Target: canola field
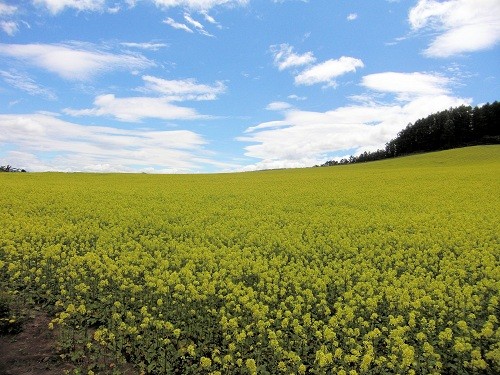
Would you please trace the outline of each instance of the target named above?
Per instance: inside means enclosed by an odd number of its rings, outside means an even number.
[[[348,166],[211,175],[159,175],[31,173],[4,173],[0,175],[0,277],[8,291],[54,307],[56,315],[48,328],[59,330],[62,348],[88,373],[120,373],[120,363],[129,362],[140,374],[500,374],[500,146],[481,146]]]

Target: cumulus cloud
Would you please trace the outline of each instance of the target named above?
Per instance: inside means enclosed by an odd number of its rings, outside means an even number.
[[[284,43],[279,45],[273,45],[269,48],[273,54],[275,64],[279,70],[283,70],[295,67],[306,65],[313,63],[316,59],[312,52],[307,52],[303,54],[296,54],[293,47],[288,44]]]
[[[38,95],[46,97],[47,99],[54,100],[56,99],[56,95],[49,89],[43,87],[36,83],[32,78],[25,74],[14,70],[7,71],[3,70],[0,73],[0,77],[7,83],[13,87],[26,92],[31,95]]]
[[[298,54],[294,52],[294,48],[288,44],[284,43],[279,45],[273,45],[269,48],[273,54],[274,63],[280,71],[292,68],[302,67],[304,69],[299,73],[295,72],[295,85],[312,85],[320,83],[324,83],[328,86],[336,86],[335,78],[350,72],[355,72],[357,68],[365,67],[363,63],[360,59],[343,56],[338,59],[332,59],[319,63],[315,64],[316,58],[312,52],[307,52],[303,54]]]
[[[335,85],[334,79],[337,77],[350,72],[355,72],[357,68],[361,68],[365,66],[361,60],[351,57],[342,56],[338,59],[331,59],[308,68],[295,77],[295,83],[298,85],[311,85],[319,83],[325,83],[329,85]]]
[[[5,33],[10,36],[14,36],[19,30],[19,26],[17,22],[7,19],[11,17],[18,11],[17,7],[12,5],[6,4],[0,1],[0,19],[0,29]]]
[[[156,131],[136,129],[130,130],[100,126],[85,126],[62,120],[54,116],[42,114],[0,114],[0,144],[7,145],[10,151],[3,154],[1,158],[10,164],[20,166],[35,171],[56,170],[60,171],[129,172],[145,171],[158,172],[184,172],[195,171],[207,164],[219,165],[218,163],[206,157],[206,152],[202,149],[206,142],[199,134],[186,130]]]
[[[352,13],[348,15],[347,18],[348,21],[353,21],[357,19],[358,17],[359,16],[355,13]]]
[[[64,109],[64,113],[74,116],[111,116],[121,121],[130,122],[138,122],[145,118],[153,118],[165,120],[184,119],[193,119],[205,117],[198,114],[194,109],[175,105],[171,103],[168,98],[160,97],[161,98],[147,97],[134,97],[118,98],[112,94],[98,95],[94,101],[94,107],[89,109],[72,109],[68,108]]]
[[[409,21],[413,30],[427,30],[438,34],[423,53],[430,57],[439,57],[443,58],[462,53],[473,52],[491,48],[500,41],[500,2],[496,0],[450,0],[446,1],[424,0],[419,0],[416,6],[409,11]]]
[[[155,64],[140,54],[120,53],[116,54],[99,50],[94,44],[74,43],[72,44],[0,44],[0,55],[14,58],[35,66],[46,70],[68,80],[83,81],[105,72],[115,70],[131,70],[142,69],[153,66]]]
[[[388,72],[364,76],[361,85],[371,90],[365,97],[375,96],[379,100],[364,100],[362,104],[351,104],[324,112],[307,111],[292,109],[285,111],[282,119],[258,124],[248,128],[238,140],[250,143],[245,149],[245,155],[260,160],[254,164],[246,166],[244,170],[297,167],[305,167],[323,163],[334,158],[339,152],[344,156],[352,153],[356,154],[384,147],[385,143],[396,136],[399,131],[409,123],[435,112],[464,104],[470,104],[470,99],[452,96],[448,90],[449,80],[434,74],[416,73],[400,73]],[[395,94],[399,101],[380,102],[380,97],[388,93]],[[396,77],[401,83],[392,82]],[[417,80],[424,81],[419,86]],[[417,88],[411,84],[416,82]]]
[[[13,21],[0,21],[0,27],[7,35],[12,36],[13,36],[18,32],[19,28],[17,23]]]
[[[17,7],[12,5],[6,4],[4,2],[0,2],[0,16],[6,16],[11,15],[17,12]]]
[[[226,87],[223,82],[218,81],[213,85],[199,84],[195,79],[173,80],[169,80],[147,75],[142,77],[145,82],[145,86],[143,91],[157,93],[167,98],[172,101],[195,100],[215,100],[218,96],[226,91]]]

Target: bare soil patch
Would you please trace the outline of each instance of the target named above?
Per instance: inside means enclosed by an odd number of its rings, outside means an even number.
[[[41,310],[30,310],[22,325],[22,332],[15,334],[0,335],[0,375],[60,375],[75,368],[69,363],[61,359],[57,352],[57,345],[56,332],[49,330],[48,325],[52,318],[45,312]]]

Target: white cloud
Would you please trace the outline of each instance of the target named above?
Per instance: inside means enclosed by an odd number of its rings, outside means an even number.
[[[184,14],[184,19],[191,25],[200,33],[206,36],[214,37],[213,36],[213,35],[206,31],[204,27],[200,22],[193,19],[191,15],[187,13]]]
[[[233,6],[240,6],[248,4],[250,0],[153,0],[156,5],[160,7],[168,8],[173,7],[184,7],[192,10],[201,11],[207,11],[214,7],[222,5]]]
[[[193,19],[190,14],[186,13],[184,13],[184,18],[187,22],[193,26],[198,29],[204,29],[204,26],[199,22]]]
[[[245,156],[261,159],[254,164],[246,166],[244,170],[297,167],[305,167],[323,163],[339,153],[350,154],[353,148],[356,154],[381,148],[409,123],[435,112],[464,104],[470,104],[470,100],[450,95],[448,87],[450,80],[438,75],[419,73],[398,73],[389,72],[364,76],[361,85],[375,92],[363,95],[362,104],[351,104],[324,112],[317,112],[292,109],[285,111],[282,119],[258,124],[248,128],[243,136],[239,137],[239,141],[252,143],[245,147]],[[378,100],[368,100],[372,95],[374,99],[379,99],[386,93],[394,93],[399,99],[395,102],[382,103]],[[400,82],[392,82],[395,78]],[[419,85],[418,80],[424,81]]]
[[[447,57],[462,53],[479,51],[490,48],[500,41],[500,2],[496,0],[451,0],[447,1],[419,0],[418,4],[409,11],[409,20],[411,27],[415,30],[428,30],[439,34],[424,52],[428,57]]]
[[[56,100],[56,95],[52,91],[39,85],[30,77],[25,74],[12,70],[10,71],[0,71],[0,77],[2,77],[4,81],[13,87],[26,92],[32,95],[40,95],[45,97],[51,100]]]
[[[295,73],[295,85],[311,85],[319,83],[324,83],[328,86],[336,86],[335,78],[349,72],[355,72],[357,68],[364,67],[363,61],[355,58],[343,56],[338,59],[331,59],[321,63],[313,64],[316,60],[312,52],[308,52],[303,54],[296,54],[293,47],[286,43],[278,45],[273,45],[269,48],[273,54],[274,63],[280,71],[291,68],[303,66],[307,66],[301,73]]]
[[[278,101],[280,102],[272,102],[268,104],[266,108],[267,110],[276,111],[281,111],[286,110],[292,108],[291,104],[290,104],[286,102]]]
[[[184,12],[183,18],[187,22],[185,23],[178,22],[173,19],[169,17],[162,22],[176,29],[182,30],[190,33],[194,33],[193,28],[199,33],[206,36],[213,37],[215,36],[206,30],[204,25],[200,22],[194,19],[192,15],[188,12]],[[219,28],[222,28],[213,17],[208,14],[208,10],[214,5],[210,5],[207,1],[206,8],[202,7],[195,6],[195,3],[201,6],[205,2],[200,1],[200,2],[191,2],[194,3],[190,5],[185,7],[192,10],[197,10],[204,18],[208,22],[215,25]],[[171,1],[173,2],[163,1],[165,7],[167,2],[172,4],[167,6],[178,6],[182,2]]]
[[[147,50],[156,51],[160,49],[168,46],[168,44],[163,43],[147,42],[141,43],[127,42],[123,42],[119,44],[125,47],[142,49]]]
[[[272,121],[261,123],[255,126],[247,128],[244,133],[251,133],[255,131],[256,130],[267,129],[276,128],[280,128],[291,125],[287,122],[282,120],[278,120],[276,121]]]
[[[176,22],[176,21],[169,17],[162,22],[164,23],[174,28],[174,29],[183,30],[190,33],[193,33],[193,30],[189,28],[186,24]]]
[[[108,7],[107,10],[108,13],[114,14],[118,13],[121,9],[121,8],[118,4],[114,4],[116,5],[112,7]]]
[[[284,43],[279,45],[272,45],[270,49],[274,56],[274,62],[280,71],[281,70],[311,64],[316,60],[312,52],[307,52],[303,54],[297,54],[293,52],[294,48],[288,44]]]
[[[443,95],[449,93],[449,86],[451,82],[449,78],[436,74],[428,74],[419,72],[409,73],[385,72],[364,76],[362,80],[362,85],[370,89],[381,92],[388,92],[397,94],[403,100],[407,100],[408,96],[423,95]]]
[[[6,34],[10,36],[14,36],[18,31],[19,30],[18,25],[16,22],[12,21],[0,21],[0,27]]]
[[[79,11],[95,11],[102,10],[105,4],[105,0],[33,0],[33,4],[43,6],[46,8],[53,14],[57,14],[61,12],[66,8],[72,8]]]
[[[111,116],[121,121],[130,122],[138,122],[145,118],[155,118],[164,120],[185,119],[193,119],[206,117],[198,114],[194,109],[178,106],[171,104],[168,98],[137,97],[117,98],[112,94],[101,95],[96,97],[93,108],[76,110],[68,108],[63,110],[65,113],[73,116]]]
[[[139,129],[129,130],[110,127],[92,126],[85,126],[65,121],[50,115],[36,114],[19,115],[15,114],[2,114],[0,118],[0,144],[7,145],[13,150],[1,157],[5,162],[33,171],[55,170],[62,171],[126,172],[139,171],[170,172],[182,172],[195,171],[205,164],[219,164],[214,161],[206,158],[203,146],[207,143],[199,134],[186,130],[160,131],[143,130]]]
[[[13,36],[19,31],[19,27],[18,23],[12,20],[2,19],[0,22],[0,29],[8,35]],[[12,5],[6,4],[0,1],[0,17],[5,18],[13,15],[18,11],[17,7]]]
[[[2,2],[0,2],[0,16],[12,15],[12,14],[16,13],[17,9],[17,7],[12,5],[6,4]]]
[[[274,3],[283,3],[289,1],[299,1],[304,3],[308,3],[310,1],[308,0],[273,0]]]
[[[289,95],[288,98],[291,99],[299,101],[302,101],[307,99],[307,97],[303,96],[299,96],[295,94],[291,94],[293,95]]]
[[[217,26],[218,28],[222,28],[222,27],[213,17],[209,15],[207,11],[202,11],[201,13],[204,17],[206,21],[212,24]]]
[[[145,83],[144,91],[160,94],[172,101],[195,100],[215,100],[218,96],[226,91],[226,87],[223,82],[217,81],[213,86],[197,83],[195,79],[173,80],[168,80],[152,76],[142,76]]]
[[[359,16],[355,13],[352,13],[348,15],[347,18],[348,21],[353,21],[357,19],[358,17]]]
[[[362,61],[358,59],[350,57],[343,56],[338,59],[331,59],[308,68],[295,77],[295,83],[298,85],[311,85],[319,83],[326,83],[329,85],[335,85],[335,78],[349,72],[355,72],[357,68],[365,67]]]
[[[132,70],[147,68],[155,64],[143,56],[138,54],[117,54],[101,51],[94,45],[81,43],[74,43],[72,44],[0,44],[0,55],[8,56],[28,63],[58,75],[64,79],[80,81],[89,79],[97,75],[107,71],[118,70]]]

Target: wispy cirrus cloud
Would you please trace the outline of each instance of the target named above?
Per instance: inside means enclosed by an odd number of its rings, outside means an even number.
[[[271,0],[275,3],[283,3],[293,1],[299,1],[304,3],[308,3],[310,1],[308,0]]]
[[[44,97],[50,100],[55,100],[56,96],[54,92],[47,88],[41,86],[35,82],[32,78],[25,74],[14,70],[6,71],[1,69],[0,76],[4,81],[14,88],[24,91],[31,95],[39,95]]]
[[[201,34],[207,36],[213,37],[214,35],[211,34],[207,31],[206,31],[204,26],[198,21],[193,18],[189,13],[185,13],[183,18]]]
[[[218,165],[221,164],[209,158],[203,148],[208,142],[200,135],[190,130],[181,130],[157,131],[141,129],[128,130],[106,126],[86,126],[66,121],[54,116],[45,114],[0,114],[0,144],[10,146],[6,156],[10,163],[35,171],[57,170],[63,171],[110,172],[135,172],[139,171],[164,173],[187,172],[199,170],[204,165]]]
[[[190,12],[195,12],[202,15],[205,21],[218,27],[221,27],[218,23],[208,12],[213,8],[220,6],[234,7],[247,5],[250,0],[147,0],[161,9],[165,10],[176,7],[183,8],[187,11],[184,15],[184,19],[187,23],[179,22],[170,17],[167,18],[162,22],[174,28],[191,33],[195,30],[201,34],[207,36],[214,36],[208,32],[202,23],[194,19]],[[57,15],[68,9],[72,9],[80,12],[84,11],[91,12],[106,12],[114,14],[120,12],[124,4],[107,0],[33,0],[34,5],[45,9],[53,15]],[[125,0],[125,5],[131,8],[136,6],[136,0]],[[2,3],[0,3],[0,15],[2,11],[7,12],[11,9],[6,5],[2,7]]]
[[[302,101],[307,99],[307,97],[303,96],[299,96],[295,94],[292,94],[288,96],[288,98],[294,100],[298,101]]]
[[[98,46],[88,43],[75,43],[49,44],[0,44],[0,55],[6,56],[43,69],[59,76],[64,79],[76,81],[85,81],[105,72],[116,70],[134,70],[154,66],[155,64],[140,54],[122,53],[113,53],[101,50]]]
[[[182,30],[189,33],[193,33],[193,30],[183,23],[180,23],[176,21],[170,17],[168,17],[162,22],[170,26],[175,29]]]
[[[194,33],[194,30],[201,34],[205,36],[214,37],[214,35],[210,33],[206,30],[204,25],[200,22],[194,19],[190,13],[185,12],[183,16],[185,23],[175,21],[174,19],[170,17],[167,18],[162,22],[168,25],[175,29],[182,30],[189,33]],[[215,20],[205,12],[203,12],[204,19],[209,21],[208,22],[216,24],[219,27]]]
[[[128,97],[118,98],[113,94],[100,95],[95,98],[93,107],[85,109],[75,109],[67,108],[62,111],[67,114],[74,116],[108,116],[126,122],[139,122],[144,119],[148,118],[166,120],[190,120],[204,118],[210,118],[210,116],[199,114],[195,109],[177,105],[172,102],[187,101],[193,101],[214,100],[227,89],[224,83],[219,81],[212,85],[198,83],[195,79],[173,80],[168,80],[152,76],[146,75],[142,77],[145,85],[137,89],[137,91],[158,96],[148,96]]]
[[[156,5],[160,7],[166,8],[177,7],[183,7],[191,10],[198,11],[207,11],[217,6],[242,6],[248,4],[251,0],[153,0]]]
[[[200,13],[202,14],[205,20],[211,24],[215,25],[218,28],[222,28],[222,26],[210,15],[209,15],[207,11],[201,11]]]
[[[450,0],[446,1],[424,0],[419,0],[416,6],[411,9],[408,16],[409,22],[413,30],[425,30],[438,34],[423,53],[429,57],[444,58],[458,54],[478,51],[490,48],[497,44],[500,40],[500,2],[496,0]]]
[[[227,88],[223,82],[218,81],[213,85],[201,84],[192,78],[180,80],[169,80],[147,75],[142,77],[145,83],[145,87],[141,89],[141,91],[150,92],[161,95],[172,101],[198,100],[214,100],[221,94],[225,92]]]
[[[157,51],[161,49],[162,48],[168,47],[168,44],[164,43],[152,42],[145,42],[141,43],[133,42],[121,42],[120,45],[130,48],[135,48],[144,50]]]
[[[78,11],[96,11],[103,10],[107,0],[33,0],[34,4],[45,8],[54,15],[59,13],[63,11],[67,8],[74,9]]]

